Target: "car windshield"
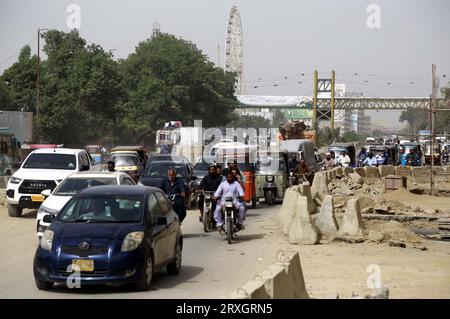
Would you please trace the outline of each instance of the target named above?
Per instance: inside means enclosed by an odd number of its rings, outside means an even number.
[[[30,155],[23,165],[23,168],[38,169],[51,169],[72,170],[76,170],[76,159],[75,155],[51,153],[47,154],[43,153],[36,153]]]
[[[272,170],[284,170],[285,168],[283,157],[273,157],[269,156],[271,157],[263,157],[258,160],[256,169],[261,171]]]
[[[198,161],[194,167],[194,169],[199,170],[207,170],[209,166],[209,165],[213,164],[213,161],[209,162],[205,159],[201,159],[203,160]]]
[[[113,155],[111,159],[113,161],[114,161],[116,166],[136,166],[138,162],[138,157],[134,155]]]
[[[186,177],[185,165],[168,162],[160,163],[162,162],[157,162],[155,163],[151,163],[146,170],[144,174],[145,177],[158,178],[167,178],[169,168],[173,168],[175,169],[177,173],[177,177],[183,178],[187,178]]]
[[[95,186],[108,185],[117,185],[117,181],[115,177],[111,177],[109,178],[68,178],[63,181],[58,187],[55,191],[53,195],[62,196],[73,196],[79,191],[86,188]]]
[[[64,223],[127,223],[138,222],[142,220],[143,212],[143,204],[141,198],[128,196],[112,195],[114,196],[96,197],[90,197],[72,198],[63,208],[57,217],[57,220]]]

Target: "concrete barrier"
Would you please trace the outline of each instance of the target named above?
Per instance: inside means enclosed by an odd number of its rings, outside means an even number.
[[[344,172],[342,167],[337,167],[332,170],[334,170],[336,175],[335,177],[340,178],[344,177]]]
[[[408,165],[408,167],[396,166],[395,169],[395,175],[397,175],[403,177],[410,177],[411,175],[411,169]]]
[[[364,167],[365,173],[365,177],[368,178],[380,178],[380,173],[377,167]]]
[[[325,195],[328,194],[328,189],[327,185],[328,185],[327,181],[326,174],[325,172],[319,172],[315,174],[315,175],[311,189],[311,194],[313,199],[318,198],[322,201]]]
[[[380,175],[380,177],[385,177],[389,175],[395,175],[395,170],[394,166],[390,165],[382,165],[378,167]]]
[[[322,204],[319,215],[317,219],[317,225],[319,229],[321,234],[325,235],[329,238],[332,238],[336,236],[339,229],[339,226],[336,219],[334,211],[334,197],[331,195],[326,195]]]
[[[267,269],[260,274],[256,275],[253,280],[245,284],[234,293],[230,295],[232,299],[308,299],[309,297],[305,287],[304,277],[298,252],[293,252],[286,254],[282,252],[277,257],[278,261],[274,264],[269,265]]]
[[[309,183],[304,183],[300,185],[298,185],[298,189],[301,194],[306,197],[308,202],[307,204],[307,208],[308,212],[312,214],[316,212],[316,206],[312,197],[311,191],[311,187]]]
[[[345,212],[342,224],[340,225],[339,235],[346,236],[365,236],[365,229],[362,218],[359,200],[358,198],[351,198],[347,203],[345,207]]]
[[[292,187],[286,190],[282,205],[277,217],[279,221],[283,227],[283,233],[287,236],[289,233],[289,227],[297,209],[297,197],[302,195],[297,191],[298,187],[295,189]]]
[[[288,233],[289,243],[294,244],[304,244],[313,245],[319,243],[319,230],[312,220],[311,216],[307,207],[308,205],[308,199],[304,196],[299,196],[295,199],[297,200],[297,204],[295,213],[292,218],[290,224],[285,226],[288,226]]]
[[[354,172],[358,174],[362,177],[364,178],[366,176],[365,173],[364,167],[356,167],[358,168],[354,168]]]

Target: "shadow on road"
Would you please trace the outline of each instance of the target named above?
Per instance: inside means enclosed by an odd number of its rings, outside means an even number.
[[[211,232],[206,233],[192,234],[183,234],[183,239],[196,238],[204,238],[210,236],[207,234],[215,233],[211,231]]]
[[[34,210],[24,210],[20,218],[31,219],[36,219],[37,215],[37,210],[33,209]]]
[[[264,237],[267,235],[263,234],[257,234],[247,235],[243,234],[243,235],[238,234],[235,238],[235,242],[237,243],[247,241],[259,239],[265,238]]]
[[[172,288],[196,276],[203,271],[203,267],[185,266],[182,265],[179,275],[173,276],[168,275],[163,269],[155,272],[153,276],[152,287],[147,293],[160,289]],[[95,285],[86,285],[79,288],[70,289],[65,285],[57,285],[51,290],[47,292],[51,293],[62,293],[73,294],[92,295],[111,294],[134,293],[145,293],[147,292],[138,291],[130,284],[119,286]]]

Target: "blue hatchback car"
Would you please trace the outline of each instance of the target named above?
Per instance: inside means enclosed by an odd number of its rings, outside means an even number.
[[[157,268],[166,267],[168,274],[175,275],[180,272],[181,265],[183,240],[177,215],[163,192],[158,188],[139,186],[98,186],[83,190],[73,197],[61,210],[53,221],[51,215],[45,216],[51,224],[42,237],[34,258],[34,275],[37,288],[43,290],[51,289],[55,283],[65,283],[78,278],[81,286],[85,284],[119,284],[134,283],[139,290],[149,290],[153,273]]]

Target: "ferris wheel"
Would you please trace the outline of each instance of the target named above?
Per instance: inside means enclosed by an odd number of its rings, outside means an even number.
[[[235,94],[243,94],[243,39],[241,23],[241,19],[238,11],[236,6],[232,6],[228,20],[226,39],[225,64],[225,71],[235,72],[237,75],[237,81],[235,85]]]

